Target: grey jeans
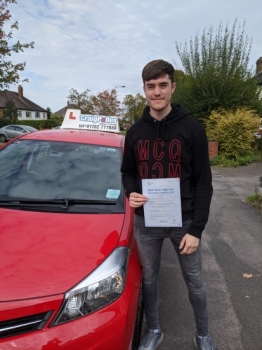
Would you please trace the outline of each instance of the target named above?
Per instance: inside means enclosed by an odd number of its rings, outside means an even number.
[[[145,227],[144,222],[144,218],[139,216],[135,215],[135,236],[139,250],[140,260],[143,271],[143,281],[142,283],[145,311],[148,327],[153,329],[160,328],[158,311],[159,303],[159,292],[158,277],[160,268],[161,252],[164,238],[169,238],[173,245],[177,254],[184,279],[188,289],[189,299],[194,311],[194,316],[196,324],[197,332],[200,336],[204,336],[208,334],[208,322],[207,301],[206,292],[202,277],[201,243],[194,253],[187,255],[181,255],[179,249],[180,242],[190,226],[191,220],[183,221],[183,227],[161,228],[163,227]]]

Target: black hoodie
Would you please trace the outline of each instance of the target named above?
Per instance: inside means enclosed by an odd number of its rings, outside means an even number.
[[[203,230],[208,219],[210,204],[212,195],[212,179],[208,153],[208,145],[204,127],[187,114],[188,113],[177,104],[172,104],[172,109],[170,113],[160,121],[153,118],[150,114],[150,108],[146,106],[142,118],[132,125],[126,133],[124,155],[121,169],[123,185],[125,189],[126,196],[129,198],[131,192],[135,192],[142,193],[142,186],[141,179],[148,178],[172,178],[176,177],[180,178],[182,214],[182,220],[192,219],[191,227],[188,231],[190,235],[200,238]],[[137,215],[144,216],[143,206],[135,209]]]

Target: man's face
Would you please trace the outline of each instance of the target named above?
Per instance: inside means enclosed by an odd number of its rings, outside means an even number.
[[[172,93],[175,91],[176,85],[175,83],[172,84],[170,79],[168,75],[167,74],[159,78],[150,80],[145,82],[144,86],[144,90],[147,102],[151,109],[157,112],[160,112],[166,109],[170,104]]]

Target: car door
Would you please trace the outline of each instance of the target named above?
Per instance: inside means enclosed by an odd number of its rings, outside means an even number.
[[[28,132],[23,128],[19,126],[15,126],[16,137],[26,133]]]
[[[16,137],[17,136],[19,135],[16,133],[15,126],[7,126],[5,129],[6,138],[9,140],[10,139],[12,139]]]

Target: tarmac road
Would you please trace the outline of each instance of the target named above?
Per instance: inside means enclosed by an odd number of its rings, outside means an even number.
[[[243,200],[249,195],[254,194],[255,188],[259,183],[259,178],[262,174],[262,162],[236,168],[228,168],[212,167],[214,193],[211,208],[210,218],[202,238],[203,264],[204,277],[208,292],[208,297],[210,321],[210,333],[213,338],[217,350],[262,350],[262,215]],[[192,341],[195,330],[192,310],[188,300],[187,293],[181,274],[177,258],[170,243],[167,239],[163,246],[160,279],[160,317],[162,329],[165,335],[163,343],[159,346],[158,350],[188,350],[193,349]],[[243,273],[252,274],[251,278],[244,278]]]

